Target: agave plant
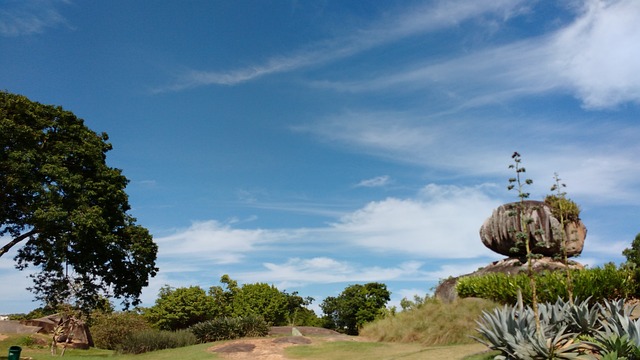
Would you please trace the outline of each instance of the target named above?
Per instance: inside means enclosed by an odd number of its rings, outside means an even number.
[[[568,324],[570,331],[584,335],[593,334],[599,330],[602,326],[600,319],[602,313],[601,308],[597,306],[593,306],[589,304],[589,297],[585,300],[580,302],[576,300],[573,305],[568,305],[567,312]]]
[[[617,314],[621,315],[627,318],[630,318],[633,311],[637,305],[626,305],[626,299],[619,299],[617,300],[604,300],[602,304],[599,305],[600,312],[602,317],[606,319],[613,317]]]
[[[600,332],[595,335],[595,341],[591,342],[587,342],[601,355],[601,360],[610,359],[616,359],[635,360],[640,358],[640,351],[636,345],[630,340],[628,335],[619,336],[606,330]]]
[[[526,334],[525,341],[520,343],[515,346],[515,359],[528,360],[551,360],[556,359],[561,360],[584,359],[588,358],[579,352],[582,344],[574,342],[576,334],[567,332],[566,326],[562,326],[554,336],[547,338],[539,334]]]
[[[566,303],[559,297],[554,304],[546,303],[539,304],[539,312],[541,323],[544,324],[544,334],[546,337],[550,337],[554,334],[558,333],[561,329],[569,324],[568,312],[570,304]]]
[[[629,339],[636,347],[640,347],[640,319],[634,320],[627,316],[617,313],[611,318],[603,321],[604,335],[607,336],[614,335],[620,337],[627,335]]]
[[[535,322],[531,311],[526,311],[519,312],[516,308],[506,305],[501,308],[497,308],[490,312],[483,312],[481,319],[477,323],[478,327],[477,330],[485,339],[473,338],[491,349],[500,351],[505,356],[504,359],[516,359],[516,353],[515,348],[524,341],[526,335],[535,332]]]

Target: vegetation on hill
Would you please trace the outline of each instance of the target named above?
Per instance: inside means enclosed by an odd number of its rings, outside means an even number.
[[[430,346],[473,343],[473,341],[469,336],[478,334],[475,329],[475,320],[479,318],[483,312],[494,308],[497,304],[491,301],[482,299],[459,299],[451,303],[446,303],[428,296],[423,299],[419,299],[408,306],[405,310],[364,325],[360,332],[361,336],[378,341],[390,342],[417,343]]]

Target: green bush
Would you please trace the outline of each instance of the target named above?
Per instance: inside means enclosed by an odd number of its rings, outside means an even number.
[[[552,195],[547,195],[544,201],[551,209],[552,213],[556,219],[560,220],[562,216],[567,222],[580,220],[579,216],[581,211],[579,206],[573,201],[569,199],[562,196]]]
[[[572,270],[573,292],[575,298],[582,299],[590,298],[592,303],[621,298],[632,298],[637,292],[638,287],[631,270],[624,268],[617,268],[614,264],[610,263],[600,267],[582,270]],[[499,273],[494,273],[481,276],[466,277],[459,279],[456,289],[460,297],[476,297],[488,299],[503,304],[512,304],[516,302],[518,289],[521,289],[523,300],[526,304],[531,304],[531,292],[529,280],[526,274],[510,275]],[[566,284],[566,273],[559,271],[553,272],[544,272],[536,275],[536,281],[538,289],[538,299],[542,302],[554,302],[557,298],[568,299]]]
[[[224,340],[229,340],[244,337],[255,337],[266,336],[269,331],[269,326],[262,317],[249,315],[244,317],[222,317],[196,324],[189,329],[195,336],[200,343]]]
[[[138,332],[132,334],[121,342],[117,349],[119,353],[130,354],[139,354],[154,351],[189,346],[197,344],[198,340],[194,334],[188,330],[170,331],[151,329]]]
[[[132,312],[117,312],[109,314],[99,313],[94,314],[90,330],[95,346],[104,349],[115,350],[126,340],[134,334],[143,331],[149,330],[150,326],[145,320],[143,316]]]

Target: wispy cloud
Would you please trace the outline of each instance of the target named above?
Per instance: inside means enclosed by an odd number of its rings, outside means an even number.
[[[178,91],[204,85],[235,85],[271,74],[287,72],[303,68],[311,67],[345,58],[369,49],[383,45],[406,37],[450,27],[482,15],[491,14],[503,20],[522,11],[524,0],[504,0],[450,1],[443,0],[429,3],[409,9],[405,9],[400,13],[380,20],[363,29],[356,29],[329,40],[312,44],[288,54],[275,56],[258,65],[223,71],[189,70],[171,84],[155,89],[156,92]]]
[[[549,189],[544,179],[551,181],[554,172],[559,172],[571,186],[572,194],[583,195],[594,201],[613,201],[617,203],[631,203],[640,199],[640,173],[635,156],[640,150],[636,140],[640,133],[640,126],[622,125],[616,122],[594,122],[584,119],[572,119],[568,121],[539,118],[503,119],[498,116],[490,118],[471,117],[467,115],[453,116],[414,114],[407,112],[394,112],[348,111],[336,115],[323,118],[311,124],[297,126],[293,130],[314,134],[324,141],[353,152],[364,153],[396,162],[412,164],[451,176],[486,177],[505,176],[510,154],[516,149],[524,154],[532,178],[540,180],[535,190],[544,194]],[[523,142],[518,134],[523,131],[530,135]]]
[[[282,232],[257,229],[246,230],[233,228],[229,225],[210,220],[211,221],[194,222],[189,228],[181,230],[170,236],[155,238],[159,246],[160,256],[166,259],[190,257],[193,261],[207,261],[218,264],[227,264],[240,262],[248,253],[255,251],[260,245],[286,238],[288,234]]]
[[[364,92],[398,89],[414,91],[428,89],[432,93],[437,93],[448,101],[448,107],[456,103],[461,107],[471,107],[501,102],[516,97],[553,91],[569,93],[580,99],[586,108],[603,108],[614,107],[627,102],[640,103],[640,49],[637,45],[640,41],[640,3],[634,0],[603,1],[593,0],[587,3],[573,22],[551,34],[506,45],[482,50],[472,54],[438,62],[431,61],[424,64],[407,64],[404,71],[390,73],[376,78],[356,79],[344,81],[315,81],[314,85],[343,91]]]
[[[29,35],[41,33],[48,28],[66,24],[66,20],[57,8],[58,4],[67,2],[68,1],[50,0],[25,0],[21,1],[5,1],[0,7],[0,35],[10,37],[25,35]]]
[[[357,184],[354,186],[359,187],[381,187],[389,184],[391,180],[390,176],[386,175],[382,175],[384,176],[378,176],[370,179],[366,179],[361,181]]]
[[[369,204],[340,218],[325,227],[315,228],[267,229],[236,229],[230,224],[222,224],[216,221],[194,222],[189,228],[178,230],[175,234],[155,239],[160,249],[160,258],[170,262],[183,258],[190,258],[188,262],[180,262],[175,271],[187,271],[196,262],[208,262],[214,264],[234,264],[263,251],[280,252],[302,247],[320,252],[333,248],[336,252],[353,251],[363,251],[408,254],[429,258],[466,258],[491,255],[490,251],[485,248],[478,239],[477,231],[484,220],[500,202],[486,195],[484,187],[466,188],[431,184],[422,189],[416,198],[408,199],[390,198]],[[322,257],[318,257],[304,265],[317,269],[324,265],[339,268]],[[446,241],[447,246],[441,245]]]

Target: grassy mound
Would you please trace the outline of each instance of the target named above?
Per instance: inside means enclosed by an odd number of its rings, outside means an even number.
[[[380,320],[365,325],[360,332],[361,336],[377,341],[411,343],[419,343],[426,346],[475,343],[473,339],[469,338],[470,335],[478,336],[475,330],[475,322],[480,316],[482,311],[494,308],[496,304],[488,300],[471,298],[457,300],[452,303],[445,303],[435,299],[429,299],[416,308],[404,311]]]

